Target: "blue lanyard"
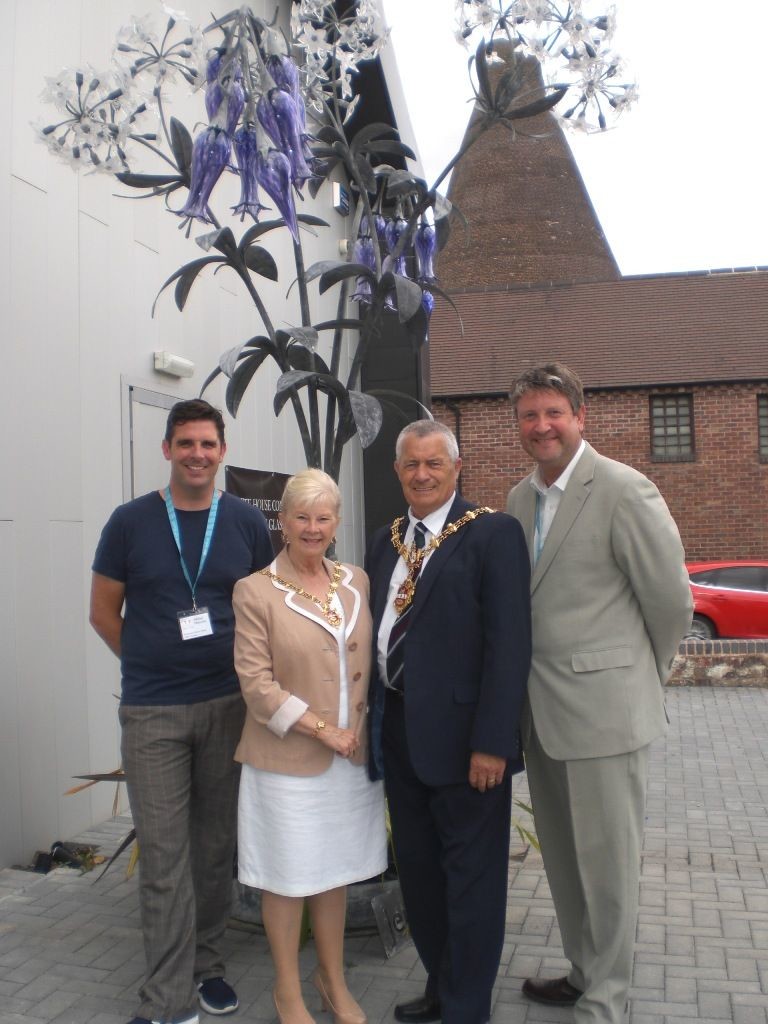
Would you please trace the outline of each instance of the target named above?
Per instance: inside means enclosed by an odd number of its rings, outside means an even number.
[[[217,515],[219,500],[219,492],[215,489],[209,512],[197,574],[193,584],[182,551],[180,531],[175,509],[172,501],[170,488],[168,485],[164,492],[165,503],[171,529],[179,554],[181,566],[192,595],[193,608],[196,609],[196,588],[203,570],[210,547]]]

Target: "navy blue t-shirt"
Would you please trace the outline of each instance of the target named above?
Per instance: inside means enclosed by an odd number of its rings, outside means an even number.
[[[121,638],[122,703],[129,705],[166,705],[195,703],[235,693],[239,686],[233,663],[234,617],[231,600],[234,582],[269,564],[274,557],[268,529],[262,513],[241,499],[222,493],[208,556],[196,588],[196,606],[209,608],[214,634],[182,641],[177,612],[192,609],[192,594],[184,576],[162,496],[155,491],[116,508],[103,530],[92,567],[95,572],[126,584],[124,622]],[[193,582],[198,569],[209,511],[176,510],[184,556]]]

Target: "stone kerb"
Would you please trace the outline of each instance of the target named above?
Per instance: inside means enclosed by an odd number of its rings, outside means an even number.
[[[682,642],[667,686],[717,686],[768,687],[768,640],[712,640],[688,639]]]

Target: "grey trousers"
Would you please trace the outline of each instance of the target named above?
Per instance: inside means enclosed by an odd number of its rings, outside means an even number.
[[[236,836],[237,795],[240,766],[233,759],[244,721],[244,705],[240,694],[189,705],[159,706],[121,706],[119,714],[122,731],[122,758],[139,850],[140,908],[147,972],[139,993],[141,1002],[137,1015],[152,1020],[168,1021],[195,1012],[197,1005],[196,982],[225,974],[220,945],[229,915]]]
[[[635,933],[638,910],[640,865],[647,781],[648,747],[610,757],[557,761],[547,757],[532,727],[525,756],[535,823],[563,942],[564,954],[572,963],[569,982],[584,993],[575,1005],[574,1016],[577,1024],[619,1024],[623,1021],[632,972]]]

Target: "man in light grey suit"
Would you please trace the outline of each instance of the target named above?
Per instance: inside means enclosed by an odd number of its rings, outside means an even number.
[[[656,486],[636,470],[600,455],[582,439],[585,417],[583,390],[579,377],[563,364],[553,363],[527,370],[514,383],[511,397],[523,448],[537,463],[535,471],[511,490],[506,509],[523,524],[532,561],[533,658],[523,730],[527,770],[536,826],[566,955],[573,967],[565,978],[526,980],[522,991],[528,998],[553,1006],[575,1005],[576,1022],[621,1022],[626,1009],[636,925],[649,744],[667,728],[663,692],[678,645],[691,620],[692,604],[682,545],[674,522]]]

